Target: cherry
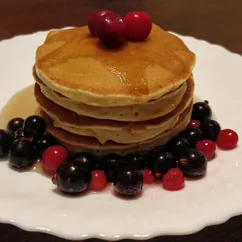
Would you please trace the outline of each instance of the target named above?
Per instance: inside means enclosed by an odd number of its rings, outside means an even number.
[[[230,129],[225,129],[220,131],[217,140],[217,144],[219,148],[226,150],[232,149],[236,147],[239,139],[238,135],[234,130]]]
[[[188,125],[189,128],[199,128],[201,123],[200,121],[196,120],[191,120]]]
[[[68,156],[68,152],[67,151],[64,147],[60,146],[51,146],[44,151],[42,161],[43,159],[43,164],[44,168],[48,173],[52,174],[56,173],[58,167],[67,160]]]
[[[92,175],[91,186],[92,190],[97,191],[101,191],[105,189],[107,185],[107,179],[104,172],[100,170],[94,170],[93,172],[92,170]]]
[[[216,146],[214,142],[210,140],[205,140],[207,139],[200,141],[196,144],[196,149],[202,152],[203,154],[207,159],[208,160],[210,160],[214,158],[216,149]]]
[[[149,15],[146,13],[142,11],[135,11],[127,14],[124,19],[126,26],[126,36],[129,40],[134,41],[142,41],[148,37],[151,31],[152,27],[152,21]]]
[[[147,169],[140,171],[142,172],[144,184],[153,184],[155,180],[155,177],[153,175],[151,170]]]
[[[88,27],[90,32],[92,36],[96,36],[95,30],[96,32],[96,27],[100,20],[101,19],[108,13],[114,13],[110,10],[106,9],[101,9],[103,10],[97,10],[93,12],[89,15],[88,22]]]
[[[97,36],[106,47],[117,47],[124,43],[126,41],[125,30],[125,24],[121,15],[114,13],[108,13],[102,17],[96,26],[96,34]]]
[[[184,188],[184,178],[183,174],[180,169],[176,168],[172,168],[167,172],[163,178],[162,183],[163,181],[163,187],[167,190],[171,191],[182,190],[180,189]]]

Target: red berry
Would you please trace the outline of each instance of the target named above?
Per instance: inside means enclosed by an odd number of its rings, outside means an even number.
[[[225,129],[220,131],[217,140],[217,144],[219,147],[220,148],[226,150],[232,149],[236,147],[239,139],[238,134],[234,131],[230,129]]]
[[[100,170],[96,170],[92,171],[92,180],[91,184],[92,190],[97,191],[101,191],[105,189],[107,185],[107,179],[104,172]]]
[[[110,10],[106,9],[101,9],[103,10],[97,10],[93,12],[89,15],[88,22],[88,27],[91,34],[91,35],[96,36],[95,31],[96,31],[96,27],[100,20],[100,19],[104,18],[102,17],[108,13],[114,13]]]
[[[100,20],[96,27],[96,34],[97,36],[105,46],[110,47],[117,47],[124,43],[126,41],[125,30],[125,24],[121,15],[114,13],[109,13],[105,15],[104,15],[102,19],[100,19]]]
[[[136,41],[142,41],[148,37],[151,31],[152,27],[152,21],[150,17],[147,13],[140,11],[134,11],[136,12],[131,12],[126,15],[124,19],[126,26],[126,36],[129,40]]]
[[[163,186],[166,190],[173,191],[182,189],[184,186],[184,177],[182,171],[177,168],[172,168],[167,172],[163,178]]]
[[[146,169],[144,170],[142,170],[143,178],[144,185],[145,184],[150,184],[154,183],[155,179],[151,171],[152,170]]]
[[[67,151],[64,147],[60,146],[54,146],[47,148],[44,152],[42,157],[44,169],[49,173],[52,174],[56,173],[57,168],[63,163],[67,160],[68,156],[68,152]]]
[[[188,125],[189,128],[199,128],[201,123],[199,122],[201,121],[195,120],[191,120]]]
[[[199,141],[196,145],[196,149],[202,152],[205,157],[208,159],[206,160],[210,160],[214,158],[216,149],[216,146],[214,142],[210,140],[201,140],[203,141]]]

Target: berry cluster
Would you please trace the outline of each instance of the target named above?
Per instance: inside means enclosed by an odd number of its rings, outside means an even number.
[[[238,142],[238,136],[236,132],[230,129],[226,129],[222,130],[218,122],[211,119],[212,111],[207,101],[195,103],[193,107],[192,119],[187,128],[178,135],[172,138],[166,145],[157,147],[146,154],[141,155],[137,154],[131,154],[127,156],[121,156],[112,154],[99,158],[84,152],[75,154],[71,154],[63,147],[58,144],[53,136],[46,133],[46,125],[44,120],[38,116],[31,116],[24,120],[20,118],[15,118],[9,121],[7,130],[0,130],[0,156],[3,157],[9,156],[9,161],[10,165],[18,169],[22,169],[31,165],[38,160],[41,160],[45,172],[53,176],[52,181],[58,187],[61,192],[69,194],[80,194],[87,190],[102,191],[106,189],[108,183],[113,183],[116,192],[123,196],[136,196],[142,193],[143,184],[152,184],[161,182],[164,188],[171,191],[183,189],[185,182],[184,177],[201,177],[206,174],[207,166],[207,161],[215,158],[216,144],[219,148],[228,150],[235,148]]]
[[[131,12],[127,14],[124,18],[120,15],[110,10],[104,10],[99,10],[95,11],[89,16],[88,21],[88,25],[91,35],[98,37],[103,44],[108,47],[118,47],[123,44],[128,40],[133,41],[142,41],[146,39],[149,35],[151,31],[152,27],[152,22],[150,16],[146,13],[141,11]]]

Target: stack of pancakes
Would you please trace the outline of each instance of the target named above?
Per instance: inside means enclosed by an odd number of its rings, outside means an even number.
[[[98,155],[113,153],[123,154],[146,151],[164,143],[185,128],[190,119],[192,107],[194,86],[192,71],[195,64],[195,56],[179,38],[163,30],[154,24],[148,40],[141,42],[130,42],[118,49],[108,49],[102,46],[97,38],[89,37],[88,27],[83,27],[50,32],[45,41],[36,51],[36,62],[32,72],[36,81],[35,88],[35,97],[41,109],[37,112],[46,120],[48,132],[57,138],[59,142],[70,150],[76,152],[86,151]]]

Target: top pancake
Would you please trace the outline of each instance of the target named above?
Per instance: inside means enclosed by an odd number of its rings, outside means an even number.
[[[158,98],[171,91],[178,88],[182,83],[186,81],[191,74],[195,63],[195,56],[185,45],[179,38],[163,30],[157,26],[153,25],[152,32],[146,41],[140,42],[129,42],[120,48],[114,49],[108,49],[102,46],[98,39],[89,36],[89,32],[87,27],[83,27],[65,30],[50,32],[46,39],[45,43],[37,49],[36,56],[36,73],[46,86],[73,100],[79,101],[89,105],[105,107],[123,106],[135,104],[142,104]]]

